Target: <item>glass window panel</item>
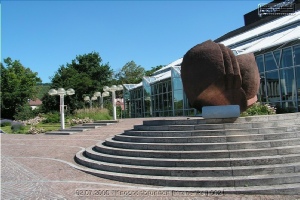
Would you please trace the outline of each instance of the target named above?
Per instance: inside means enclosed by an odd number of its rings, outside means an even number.
[[[160,95],[156,95],[156,103],[157,107],[156,107],[158,112],[159,111],[162,109],[161,106],[160,99],[161,101]]]
[[[280,78],[281,86],[282,100],[285,101],[296,101],[296,81],[294,76],[294,72],[293,68],[289,68],[291,69],[280,70]]]
[[[264,56],[260,55],[256,57],[256,62],[258,66],[259,72],[264,72],[264,68],[263,57]]]
[[[179,91],[174,91],[174,106],[175,110],[179,109],[183,109],[183,91],[181,90],[177,90]]]
[[[268,100],[271,102],[280,101],[280,89],[279,82],[278,71],[274,71],[276,72],[266,72],[266,87],[265,85],[267,92],[268,96]]]
[[[295,112],[297,111],[296,102],[283,102],[282,104],[283,112],[290,113]]]
[[[258,93],[258,100],[261,102],[267,102],[266,98],[267,90],[266,92],[267,88],[265,78],[265,77],[264,73],[261,73],[260,76],[260,85]]]
[[[152,97],[152,105],[151,103],[152,109],[151,107],[152,111],[151,112],[155,111],[155,104],[154,97]]]
[[[155,87],[156,89],[155,94],[159,94],[159,84],[156,84]]]
[[[292,60],[292,53],[291,48],[285,48],[287,49],[283,49],[282,52],[281,60],[280,64],[281,68],[288,67],[293,65]]]
[[[297,80],[296,81],[297,86],[298,98],[299,102],[300,100],[300,67],[297,67],[295,68],[296,72],[296,78]],[[300,106],[299,103],[298,105]],[[298,111],[300,111],[299,109]]]
[[[164,98],[163,94],[160,94],[160,98],[159,96],[160,100],[160,110],[163,111],[164,107]]]
[[[279,50],[274,51],[273,53],[277,66],[279,66],[280,60],[280,52],[282,51]]]
[[[171,70],[172,76],[172,77],[177,78],[181,78],[181,77],[180,73],[176,72],[178,71],[172,68]]]
[[[183,116],[183,110],[175,110],[175,116]]]
[[[183,89],[182,82],[181,78],[174,78],[173,81],[174,86],[174,90],[182,90]]]
[[[159,86],[159,93],[162,93],[162,84],[158,84]]]
[[[300,45],[298,45],[294,47],[294,61],[295,65],[300,65]]]
[[[145,110],[145,112],[150,112],[150,102],[151,104],[150,98],[148,98],[144,100]]]
[[[167,85],[166,81],[163,85],[163,93],[166,93],[167,91]]]
[[[264,55],[266,70],[266,71],[271,70],[277,69],[277,66],[274,59],[273,55],[271,52]]]
[[[166,92],[165,94],[164,92],[163,97],[163,103],[164,107],[163,105],[165,111],[169,109],[169,105],[168,107],[169,103],[169,100]]]

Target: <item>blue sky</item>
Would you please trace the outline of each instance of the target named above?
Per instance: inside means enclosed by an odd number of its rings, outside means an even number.
[[[37,73],[44,83],[50,82],[49,77],[53,76],[60,66],[69,63],[79,55],[87,54],[94,51],[99,53],[104,63],[108,63],[116,73],[128,62],[132,60],[147,70],[158,65],[166,65],[181,57],[192,47],[209,39],[213,40],[231,31],[244,25],[243,15],[257,8],[258,4],[270,2],[265,0],[257,1],[253,0],[243,1],[146,1],[9,1],[3,0],[1,4],[1,63],[5,57],[10,57],[14,60],[19,60],[22,64]]]

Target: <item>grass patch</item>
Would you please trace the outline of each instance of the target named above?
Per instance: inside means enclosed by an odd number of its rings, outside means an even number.
[[[46,124],[40,123],[36,125],[33,127],[40,128],[41,128],[45,130],[45,132],[52,131],[60,130],[61,126],[61,124],[59,123],[48,123]],[[2,129],[5,133],[12,134],[27,134],[29,131],[31,126],[30,125],[26,125],[28,126],[25,126],[24,130],[23,130],[19,132],[13,132],[13,131],[10,126],[1,127],[1,131]],[[65,124],[65,128],[69,128],[70,126],[67,124]]]
[[[26,126],[21,125],[19,121],[20,124],[13,124],[15,123],[9,121],[9,123],[3,120],[1,129],[6,133],[13,134],[27,134],[45,132],[60,130],[61,128],[60,119],[60,115],[57,111],[56,113],[49,113],[42,115],[47,119],[41,120],[43,121],[33,120],[33,122],[23,122]],[[65,128],[69,128],[71,125],[67,122],[73,119],[84,119],[88,118],[92,121],[105,120],[109,120],[113,118],[109,115],[109,111],[107,109],[93,108],[85,108],[87,109],[82,109],[76,110],[74,115],[66,117],[65,118]],[[36,128],[33,130],[38,130],[43,129],[43,131],[39,131],[37,132],[31,130],[30,132],[31,127],[32,127]],[[33,126],[29,125],[31,124],[35,124]]]
[[[86,108],[84,109],[79,109],[75,111],[74,118],[81,118],[79,119],[89,118],[95,121],[102,120],[109,120],[113,118],[109,115],[109,111],[107,109],[95,108]]]

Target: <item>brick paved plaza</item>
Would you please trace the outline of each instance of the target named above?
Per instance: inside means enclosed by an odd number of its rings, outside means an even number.
[[[88,174],[79,170],[80,166],[74,160],[74,155],[80,150],[93,145],[127,129],[131,129],[134,125],[141,124],[144,119],[125,119],[116,124],[102,127],[98,129],[78,133],[71,135],[43,135],[1,134],[1,199],[102,199],[244,199],[255,199],[259,200],[264,199],[300,199],[300,195],[295,196],[265,195],[233,195],[225,194],[221,196],[206,196],[206,194],[187,193],[178,193],[179,188],[162,187],[132,184],[114,181],[101,178]]]

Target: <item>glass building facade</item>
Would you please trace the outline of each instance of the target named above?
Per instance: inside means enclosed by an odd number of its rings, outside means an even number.
[[[159,73],[152,77],[144,77],[142,83],[134,85],[130,84],[124,84],[125,88],[124,93],[127,116],[132,118],[141,117],[153,117],[176,116],[193,116],[198,112],[189,106],[188,101],[184,92],[181,78],[180,73],[180,66],[173,66],[166,69],[168,70],[163,70]]]
[[[168,67],[151,77],[144,77],[142,82],[139,84],[125,84],[124,95],[125,103],[126,117],[136,118],[139,117],[154,117],[177,116],[194,116],[200,113],[197,110],[190,107],[183,88],[180,72],[180,65]],[[280,47],[275,47],[258,52],[255,53],[255,56],[261,79],[260,87],[258,93],[258,101],[264,103],[268,103],[281,109],[282,112],[300,112],[300,41],[297,40]]]
[[[260,85],[258,93],[258,102],[267,103],[275,106],[283,112],[300,112],[300,13],[299,9],[292,15],[283,16],[275,18],[256,19],[252,22],[242,27],[228,33],[215,40],[215,42],[223,44],[234,51],[235,54],[254,53],[260,75]],[[126,117],[153,117],[176,116],[193,116],[199,114],[196,110],[190,107],[183,88],[180,72],[180,68],[182,60],[181,58],[168,65],[154,73],[152,77],[144,77],[142,82],[138,84],[125,84],[124,91]]]
[[[269,103],[282,109],[289,112],[293,112],[300,111],[300,45],[298,41],[296,41],[295,44],[290,46],[286,45],[282,48],[278,49],[274,49],[267,50],[261,53],[256,53],[256,61],[259,69],[261,81],[258,97],[259,101],[265,103]]]

